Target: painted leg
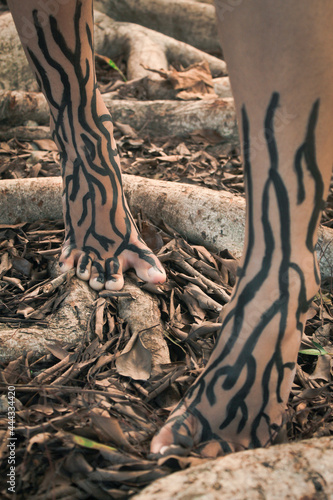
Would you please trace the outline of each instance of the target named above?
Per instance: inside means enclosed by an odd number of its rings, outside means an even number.
[[[63,205],[66,235],[60,260],[64,272],[76,266],[78,278],[89,280],[90,286],[97,290],[104,288],[117,291],[123,286],[123,272],[134,267],[138,276],[149,283],[165,282],[165,273],[159,261],[142,241],[127,206],[123,192],[119,158],[113,135],[113,127],[110,115],[96,86],[93,50],[93,29],[92,0],[55,0],[44,4],[39,0],[9,0],[9,5],[23,45],[38,82],[50,106],[52,132],[62,157],[63,195]]]
[[[232,300],[224,309],[222,330],[208,365],[153,440],[151,447],[153,453],[166,452],[165,447],[172,445],[191,446],[213,440],[219,444],[205,449],[206,453],[227,452],[267,445],[272,442],[280,426],[293,379],[299,346],[307,309],[319,286],[318,270],[314,249],[318,224],[328,189],[333,159],[333,57],[332,53],[333,39],[333,4],[328,0],[319,3],[308,0],[294,1],[248,0],[235,7],[225,6],[225,2],[217,2],[217,12],[222,35],[222,44],[227,61],[236,104],[242,140],[246,186],[247,208],[246,239],[243,256]]]

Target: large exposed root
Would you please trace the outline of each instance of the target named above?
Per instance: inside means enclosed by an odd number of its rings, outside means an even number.
[[[155,180],[124,174],[123,179],[124,188],[132,213],[136,214],[143,208],[146,216],[156,222],[163,221],[191,241],[205,246],[215,251],[220,251],[227,248],[237,257],[241,255],[243,247],[245,220],[245,201],[243,197],[224,191],[215,191],[193,185]],[[51,177],[0,181],[0,222],[7,224],[13,224],[20,221],[32,221],[44,218],[51,220],[62,218],[61,199],[61,177]],[[323,226],[319,227],[317,251],[320,261],[321,274],[323,278],[331,277],[333,266],[333,230]]]

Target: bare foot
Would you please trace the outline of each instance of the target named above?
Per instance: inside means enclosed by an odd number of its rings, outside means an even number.
[[[58,124],[54,125],[54,136],[62,152],[64,189],[63,202],[66,235],[59,263],[62,270],[66,271],[76,266],[77,277],[88,282],[93,289],[121,290],[124,282],[123,273],[132,267],[140,278],[149,283],[163,283],[166,278],[165,271],[155,255],[145,244],[141,238],[128,208],[123,192],[118,154],[113,136],[111,118],[97,92],[96,112],[94,117],[89,117],[89,106],[86,111],[87,116],[76,124],[75,134],[69,147],[61,138],[61,128]]]
[[[154,438],[151,445],[152,453],[170,454],[173,449],[197,447],[205,456],[215,456],[233,451],[269,445],[274,439],[281,425],[284,411],[294,376],[298,350],[306,312],[311,298],[317,290],[314,261],[312,256],[311,272],[306,272],[308,288],[304,286],[304,275],[297,266],[290,262],[287,266],[287,275],[281,281],[281,266],[271,266],[268,277],[263,264],[253,259],[248,264],[248,269],[244,269],[231,302],[224,309],[222,331],[206,368],[171,415],[162,429]]]

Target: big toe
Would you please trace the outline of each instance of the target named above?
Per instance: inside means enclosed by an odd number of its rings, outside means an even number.
[[[141,249],[139,253],[126,256],[129,262],[135,270],[138,277],[144,281],[155,284],[163,284],[166,280],[166,274],[164,269],[162,265],[159,261],[157,257],[148,249]]]
[[[163,454],[163,452],[167,450],[170,446],[175,444],[174,442],[172,430],[171,430],[170,426],[166,425],[159,431],[159,433],[153,437],[150,448],[152,453],[157,454]]]
[[[141,279],[149,283],[157,284],[161,284],[165,282],[166,280],[166,274],[164,270],[161,266],[162,265],[156,265],[152,266],[143,266],[145,267],[139,266],[135,268],[137,276]]]
[[[151,452],[155,454],[159,454],[164,455],[169,454],[173,452],[177,449],[177,454],[184,454],[194,447],[194,440],[191,435],[190,428],[188,425],[184,426],[182,424],[178,431],[176,430],[174,425],[170,422],[165,424],[159,432],[153,439],[151,443]]]

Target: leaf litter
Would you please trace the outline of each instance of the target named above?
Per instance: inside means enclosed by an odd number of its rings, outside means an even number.
[[[37,358],[25,350],[18,359],[2,364],[0,374],[0,459],[3,463],[4,477],[8,469],[6,445],[8,424],[6,414],[8,385],[15,385],[17,498],[51,499],[122,499],[129,498],[152,481],[169,473],[206,461],[194,450],[187,456],[175,455],[153,460],[149,453],[149,445],[152,437],[164,423],[169,413],[206,365],[221,326],[220,313],[230,297],[236,276],[237,262],[227,250],[214,255],[203,247],[187,242],[162,222],[158,227],[146,220],[143,213],[136,216],[143,239],[158,254],[166,269],[169,281],[164,285],[145,285],[131,273],[131,279],[157,299],[163,324],[164,336],[168,343],[171,362],[163,365],[146,380],[136,376],[138,362],[145,366],[147,354],[142,344],[126,366],[128,376],[122,376],[116,360],[131,352],[131,343],[135,344],[128,325],[117,313],[120,297],[136,298],[125,292],[101,292],[95,303],[86,341],[76,345],[53,343],[48,346],[48,353]],[[49,318],[65,299],[73,272],[54,279],[50,274],[50,264],[59,254],[64,234],[63,221],[39,221],[32,224],[0,225],[0,323],[13,329],[35,325],[47,328]],[[228,149],[219,136],[207,130],[199,130],[184,138],[169,137],[152,139],[136,132],[128,125],[116,123],[116,135],[124,172],[151,178],[198,184],[213,189],[244,193],[243,167],[237,151]],[[288,406],[286,433],[288,440],[333,435],[333,381],[332,280],[324,282],[310,309]],[[57,152],[50,138],[21,141],[14,138],[0,144],[0,178],[17,178],[60,175]],[[164,77],[182,92],[193,92],[192,86],[181,83],[191,75],[171,69]],[[321,223],[333,228],[333,185]],[[203,78],[204,85],[194,91],[211,94],[210,78]],[[110,88],[107,68],[99,68],[99,79]],[[6,486],[0,485],[1,498],[9,498]],[[115,72],[119,87],[124,87],[119,73]],[[120,60],[115,63],[125,72]]]
[[[5,399],[8,385],[16,386],[16,401],[17,471],[19,498],[62,498],[65,493],[72,498],[128,498],[152,481],[169,473],[204,461],[195,450],[188,457],[174,456],[153,460],[149,454],[149,443],[173,407],[205,366],[215,342],[220,326],[220,313],[229,298],[234,283],[237,263],[227,250],[216,256],[203,247],[190,244],[163,223],[158,228],[141,216],[140,223],[143,238],[155,241],[155,249],[166,267],[169,282],[149,290],[158,300],[164,327],[164,333],[169,345],[171,361],[147,380],[137,380],[134,365],[132,376],[122,376],[117,369],[117,359],[129,350],[132,342],[126,323],[116,315],[119,296],[102,294],[95,302],[95,312],[90,324],[92,340],[76,345],[53,344],[49,346],[49,353],[37,359],[29,352],[23,352],[19,358],[2,366],[0,388]],[[48,317],[60,304],[67,292],[69,276],[54,279],[48,275],[49,263],[57,256],[41,253],[45,248],[58,250],[63,234],[62,221],[35,223],[0,228],[0,321],[13,328],[13,336],[18,325],[38,323],[47,327]],[[314,299],[304,337],[296,375],[289,402],[287,428],[288,440],[333,434],[332,306],[329,284],[324,282],[321,293]],[[3,410],[0,416],[2,443],[6,440],[7,419]],[[307,349],[313,349],[318,355],[306,354]],[[2,458],[5,464],[6,452],[2,446]],[[172,388],[172,399],[164,396]],[[1,498],[8,496],[4,488]]]

